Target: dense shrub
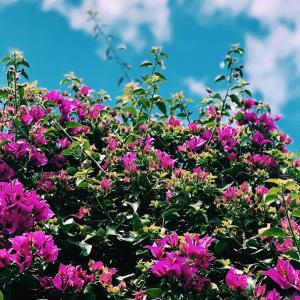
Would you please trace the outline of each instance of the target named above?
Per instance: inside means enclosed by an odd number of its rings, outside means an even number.
[[[169,100],[159,96],[159,87],[166,79],[159,71],[166,56],[159,48],[153,48],[150,53],[153,60],[144,62],[141,66],[146,72],[139,82],[131,82],[125,86],[123,95],[111,102],[106,92],[94,92],[71,73],[62,82],[65,91],[48,91],[24,80],[28,64],[20,53],[15,52],[1,61],[6,65],[8,85],[1,89],[0,138],[0,230],[1,234],[0,265],[1,289],[5,299],[294,299],[300,299],[300,251],[299,198],[300,162],[286,147],[292,140],[279,130],[276,124],[280,117],[271,115],[268,105],[254,99],[243,76],[243,68],[237,61],[243,50],[238,46],[233,46],[227,54],[224,61],[228,74],[218,76],[214,81],[226,84],[226,90],[221,94],[207,88],[207,96],[200,101],[199,106],[190,105],[182,92],[176,93]]]

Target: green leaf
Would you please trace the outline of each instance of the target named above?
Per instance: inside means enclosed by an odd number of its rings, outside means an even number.
[[[154,298],[158,298],[162,297],[162,290],[158,288],[149,288],[151,289],[147,289],[147,293],[150,297]]]
[[[291,215],[294,217],[299,217],[300,219],[300,209],[295,209],[292,213]]]
[[[283,229],[275,227],[268,229],[263,232],[259,234],[259,236],[264,237],[282,237],[282,238],[286,237],[286,233]]]
[[[0,291],[0,300],[4,300],[4,296],[1,290]]]
[[[79,246],[82,250],[81,255],[83,256],[87,256],[91,253],[92,247],[92,245],[85,243],[87,242],[81,241],[79,244]]]
[[[0,90],[0,99],[7,98],[7,97],[9,93],[8,91],[4,90]]]
[[[0,60],[0,63],[2,63],[10,61],[12,59],[8,56],[6,56]]]
[[[265,182],[273,183],[277,185],[283,185],[289,182],[287,181],[289,180],[278,179],[280,178],[274,179],[273,178],[265,180]]]
[[[165,104],[162,100],[158,100],[160,101],[155,102],[156,105],[159,110],[165,115],[167,114],[167,109]]]
[[[216,242],[215,247],[215,252],[217,255],[221,255],[222,254],[224,250],[228,249],[228,247],[230,243],[230,241],[228,240],[220,240]]]
[[[147,60],[143,62],[140,64],[140,67],[153,67],[153,64],[149,61]]]
[[[165,76],[158,72],[155,72],[154,74],[159,77],[161,81],[165,81],[166,80]]]
[[[280,191],[280,189],[276,188],[271,188],[268,192],[265,198],[261,203],[262,206],[270,205],[272,203],[278,200],[278,195]]]
[[[246,89],[247,90],[244,90],[246,94],[250,97],[252,97],[252,92],[250,90]]]
[[[177,211],[179,211],[175,208],[171,208],[167,210],[163,213],[162,217],[163,216],[165,218],[172,216],[180,217],[179,216],[179,215]]]
[[[238,121],[243,119],[243,114],[240,112],[239,112],[235,115],[235,119],[238,120]]]
[[[218,82],[226,79],[225,75],[219,75],[213,80],[216,82]]]
[[[84,290],[82,296],[80,296],[79,300],[96,300],[96,296],[93,290],[93,289],[92,285],[87,285]]]
[[[232,101],[233,102],[239,107],[243,106],[242,105],[239,98],[236,94],[233,94],[229,95],[229,96]]]
[[[66,129],[76,128],[77,127],[82,126],[82,124],[78,122],[74,121],[71,121],[66,124]]]

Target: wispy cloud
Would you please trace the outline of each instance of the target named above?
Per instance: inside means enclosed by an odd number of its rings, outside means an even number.
[[[108,25],[110,31],[118,33],[124,42],[132,44],[134,47],[139,49],[145,46],[147,41],[144,32],[145,29],[149,31],[154,41],[159,43],[169,41],[171,36],[170,13],[170,9],[167,0],[84,0],[78,5],[72,4],[65,0],[42,0],[42,8],[45,10],[52,10],[56,11],[65,17],[69,22],[71,27],[77,30],[82,30],[88,33],[92,33],[92,24],[87,21],[87,11],[91,10],[99,12],[102,22]]]
[[[300,80],[300,2],[296,0],[241,0],[237,1],[227,0],[200,0],[199,4],[201,16],[212,17],[219,15],[229,18],[237,16],[246,16],[259,22],[260,26],[267,32],[263,35],[259,35],[253,32],[249,32],[245,34],[246,53],[245,63],[247,73],[254,89],[261,92],[272,107],[277,112],[281,110],[287,101],[296,96],[300,96],[300,90],[296,90],[294,87],[295,80]]]
[[[203,96],[207,93],[206,90],[206,86],[204,81],[202,80],[197,79],[193,77],[188,77],[184,79],[183,82],[187,87],[192,94],[199,96]]]
[[[137,49],[143,48],[146,44],[147,38],[143,31],[147,30],[152,38],[151,45],[155,42],[160,43],[169,41],[171,37],[170,13],[169,0],[83,0],[76,4],[69,0],[33,0],[36,4],[40,4],[44,11],[55,11],[65,17],[73,29],[80,30],[90,34],[92,33],[92,24],[87,21],[88,17],[87,10],[98,11],[103,23],[109,26],[109,31],[117,33],[123,41],[130,44]],[[0,0],[0,7],[22,1],[19,0]]]

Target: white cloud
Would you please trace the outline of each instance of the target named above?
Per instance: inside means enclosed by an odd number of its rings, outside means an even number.
[[[45,10],[54,10],[58,12],[68,19],[71,27],[78,30],[82,30],[88,33],[92,33],[92,24],[87,21],[87,10],[98,11],[103,23],[109,25],[109,31],[116,31],[120,36],[123,41],[131,44],[137,48],[141,48],[147,43],[144,36],[141,31],[146,28],[149,30],[154,40],[160,43],[162,42],[169,41],[171,35],[170,14],[170,9],[168,4],[168,0],[84,0],[78,5],[71,4],[65,0],[42,0],[42,8]]]
[[[254,89],[261,92],[274,110],[279,112],[287,101],[296,96],[300,96],[300,90],[296,91],[293,87],[293,83],[300,78],[300,4],[299,0],[241,0],[237,1],[227,0],[199,0],[201,16],[212,17],[216,17],[217,13],[225,17],[232,17],[240,15],[248,17],[258,21],[260,25],[267,32],[262,36],[258,35],[252,32],[248,32],[245,37],[246,49],[245,65],[247,73]]]
[[[190,92],[194,94],[199,96],[203,96],[207,93],[206,90],[206,86],[204,81],[196,79],[197,78],[191,77],[186,77],[183,82],[188,88]]]
[[[0,0],[0,8],[4,6],[16,3],[18,0]]]
[[[144,28],[149,31],[154,41],[160,43],[169,41],[171,36],[170,13],[169,0],[81,0],[80,4],[75,4],[70,0],[33,0],[41,5],[42,9],[46,11],[52,10],[57,12],[67,19],[70,25],[73,29],[85,31],[91,35],[93,27],[88,20],[87,11],[91,10],[95,12],[99,12],[99,15],[104,24],[108,25],[108,31],[111,33],[116,32],[124,42],[129,43],[134,47],[138,49],[142,48],[147,42],[143,33]],[[0,7],[18,2],[19,0],[0,0]]]

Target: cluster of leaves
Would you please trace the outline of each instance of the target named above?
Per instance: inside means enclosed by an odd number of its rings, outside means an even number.
[[[24,80],[28,80],[26,70],[29,65],[20,53],[15,52],[1,61],[6,65],[8,85],[0,90],[1,107],[0,116],[0,216],[1,222],[0,277],[1,289],[5,299],[255,299],[299,299],[300,279],[300,227],[296,222],[300,216],[299,202],[300,160],[285,148],[292,140],[277,128],[276,122],[280,117],[271,115],[268,105],[253,99],[238,59],[244,50],[235,44],[227,53],[224,61],[228,74],[218,76],[215,81],[227,85],[224,94],[207,89],[207,96],[200,101],[199,115],[191,112],[190,100],[180,91],[167,100],[159,95],[159,86],[167,80],[160,70],[167,55],[157,46],[150,51],[151,59],[140,64],[146,72],[139,83],[131,82],[125,86],[123,95],[112,102],[104,91],[94,92],[72,73],[61,82],[65,91],[48,91]],[[25,224],[20,219],[30,220]]]

